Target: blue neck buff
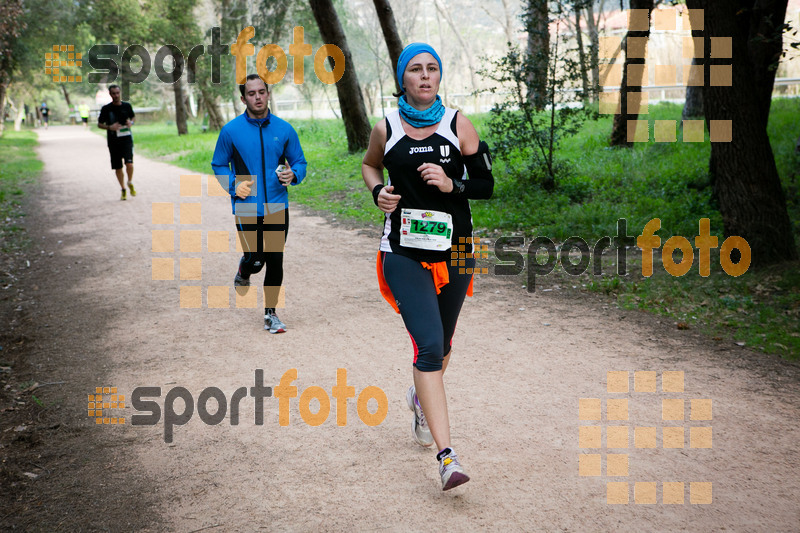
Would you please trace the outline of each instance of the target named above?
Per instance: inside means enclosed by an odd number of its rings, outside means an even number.
[[[419,128],[433,125],[439,123],[444,115],[445,108],[442,104],[441,99],[437,94],[435,102],[427,109],[423,110],[418,110],[407,103],[405,94],[399,98],[399,111],[402,117],[409,125]]]

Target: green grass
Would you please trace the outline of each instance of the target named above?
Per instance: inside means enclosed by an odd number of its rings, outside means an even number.
[[[37,158],[34,150],[37,144],[36,134],[31,131],[22,131],[18,132],[11,130],[7,127],[3,135],[0,139],[0,171],[0,251],[5,254],[20,250],[27,244],[23,223],[24,214],[22,208],[23,199],[32,186],[36,184],[43,165]]]
[[[510,233],[549,237],[558,243],[571,236],[580,236],[592,245],[601,237],[616,235],[617,219],[626,218],[629,235],[638,235],[645,224],[653,218],[660,218],[662,243],[675,234],[690,238],[698,234],[698,220],[710,218],[711,234],[723,238],[722,217],[713,202],[707,173],[710,143],[683,143],[680,130],[676,143],[640,143],[629,149],[608,148],[612,117],[586,122],[579,135],[564,140],[556,155],[570,167],[569,175],[559,181],[556,191],[549,192],[524,184],[517,170],[522,162],[495,158],[495,194],[491,201],[471,201],[476,232],[485,238]],[[657,263],[655,276],[642,279],[638,252],[631,249],[630,272],[639,268],[639,275],[592,277],[586,273],[578,286],[610,295],[623,307],[643,309],[672,318],[682,327],[696,328],[724,342],[743,342],[748,346],[793,359],[800,358],[800,275],[796,264],[758,271],[752,269],[738,279],[726,275],[712,257],[712,276],[701,278],[696,263],[687,275],[674,279]],[[381,218],[360,176],[362,153],[348,154],[341,120],[297,120],[291,122],[297,130],[310,167],[305,183],[290,190],[291,201],[329,212],[344,220],[375,225]],[[769,133],[779,172],[787,194],[788,208],[796,235],[800,235],[800,194],[799,179],[800,159],[794,151],[800,120],[800,99],[774,99],[772,104]],[[137,152],[207,174],[217,135],[191,127],[189,135],[177,137],[174,126],[153,125],[136,127]],[[681,106],[670,104],[650,105],[648,120],[680,121]],[[487,114],[471,117],[482,137],[487,133]],[[577,280],[564,280],[564,286]]]
[[[696,329],[721,342],[732,342],[791,359],[800,359],[800,270],[797,263],[781,265],[755,272],[750,272],[737,278],[726,275],[712,256],[712,272],[706,279],[700,276],[696,266],[681,278],[672,278],[658,263],[651,278],[642,278],[640,267],[627,277],[612,276],[589,281],[590,290],[604,292],[615,296],[620,307],[627,309],[644,309],[671,319],[679,329]]]

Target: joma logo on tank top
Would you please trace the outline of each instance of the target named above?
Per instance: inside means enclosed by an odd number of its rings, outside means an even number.
[[[409,151],[409,155],[411,155],[417,153],[425,153],[432,152],[434,151],[432,146],[427,146],[423,147],[411,147]]]

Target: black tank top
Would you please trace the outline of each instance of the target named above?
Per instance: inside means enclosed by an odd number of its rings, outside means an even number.
[[[401,198],[394,212],[385,215],[385,223],[380,251],[397,253],[418,261],[431,262],[450,261],[452,250],[438,251],[408,247],[400,244],[401,210],[408,208],[443,212],[452,215],[453,228],[451,244],[458,245],[463,243],[462,238],[472,237],[472,220],[468,200],[462,196],[441,192],[437,187],[426,184],[417,168],[427,162],[441,166],[448,177],[460,180],[465,179],[465,168],[456,131],[457,110],[445,108],[445,113],[435,132],[424,140],[415,140],[405,134],[401,124],[399,112],[395,111],[387,116],[387,140],[384,153],[383,165],[388,171],[387,185],[394,186],[393,194],[400,194]],[[472,244],[467,244],[463,251],[472,253]]]

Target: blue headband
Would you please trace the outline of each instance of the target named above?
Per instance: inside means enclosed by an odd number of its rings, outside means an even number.
[[[401,92],[405,93],[402,88],[403,84],[403,75],[407,66],[411,59],[417,55],[425,52],[429,53],[435,58],[438,63],[440,71],[440,77],[443,77],[442,62],[436,51],[430,45],[423,43],[411,43],[404,48],[399,57],[398,60],[396,73],[398,82],[401,88]]]

